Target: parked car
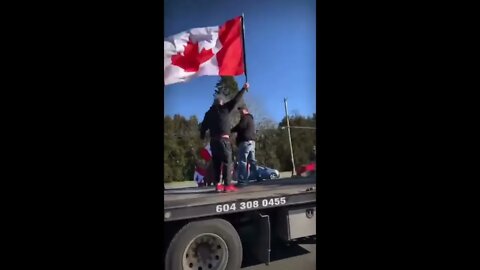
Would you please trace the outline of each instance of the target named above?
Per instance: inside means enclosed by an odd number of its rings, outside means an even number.
[[[278,179],[280,176],[280,174],[278,170],[270,168],[265,166],[261,166],[257,165],[257,175],[262,179]]]
[[[250,181],[261,180],[259,181],[266,180],[277,179],[281,176],[278,170],[261,165],[257,165],[257,175],[253,174],[250,174],[248,180]],[[233,179],[237,180],[237,172],[238,162],[235,162]]]
[[[296,172],[298,176],[309,176],[315,173],[316,171],[316,162],[311,162],[311,163],[303,165],[300,166],[296,168]]]

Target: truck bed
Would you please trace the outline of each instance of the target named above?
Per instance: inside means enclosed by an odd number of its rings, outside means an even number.
[[[224,214],[268,208],[306,203],[315,202],[316,198],[316,177],[310,177],[308,178],[290,178],[274,180],[270,180],[258,183],[252,183],[247,186],[240,186],[238,192],[226,193],[216,193],[214,187],[188,188],[164,190],[164,220],[169,221],[189,218]]]

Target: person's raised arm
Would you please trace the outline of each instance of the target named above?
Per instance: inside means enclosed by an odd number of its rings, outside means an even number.
[[[247,92],[249,88],[249,84],[247,83],[245,83],[241,90],[236,94],[234,98],[226,103],[225,104],[229,111],[232,111],[238,103],[242,97],[246,90]]]

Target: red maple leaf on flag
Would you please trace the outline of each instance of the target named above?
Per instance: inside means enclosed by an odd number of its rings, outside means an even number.
[[[189,39],[184,50],[183,54],[180,53],[172,56],[171,58],[172,64],[181,68],[188,72],[195,72],[199,70],[199,66],[203,63],[207,61],[214,56],[212,49],[205,50],[205,47],[200,53],[199,50],[198,43],[194,43]]]

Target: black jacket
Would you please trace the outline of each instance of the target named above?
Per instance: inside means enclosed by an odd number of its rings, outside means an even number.
[[[236,141],[238,145],[241,142],[246,141],[255,140],[255,131],[256,133],[255,126],[253,116],[250,114],[243,115],[242,113],[240,121],[231,131],[232,132],[237,132],[237,137]]]
[[[233,99],[227,102],[222,105],[212,105],[206,113],[200,129],[200,136],[204,140],[206,131],[210,129],[210,136],[215,137],[223,135],[230,135],[230,114],[242,97],[246,89],[242,88],[236,95]]]

